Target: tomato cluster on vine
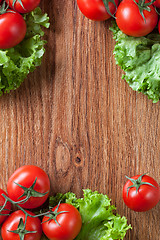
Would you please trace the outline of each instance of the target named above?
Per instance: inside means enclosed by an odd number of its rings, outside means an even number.
[[[27,29],[26,23],[23,17],[23,14],[27,14],[33,10],[39,5],[40,1],[41,0],[0,0],[0,49],[8,49],[14,47],[20,43],[24,38],[26,33],[26,29]]]
[[[121,0],[123,1],[115,0],[77,0],[77,4],[82,13],[88,18],[92,20],[98,21],[102,21],[107,20],[112,17],[114,17],[118,26],[121,31],[127,35],[135,37],[140,37],[145,36],[152,32],[152,31],[158,27],[159,34],[160,32],[160,23],[158,10],[160,7],[160,0]]]
[[[48,207],[48,211],[44,212],[40,211],[37,215],[34,210],[39,207],[41,208],[48,198],[50,191],[50,181],[48,175],[42,169],[37,166],[31,165],[25,165],[25,166],[18,168],[12,175],[9,179],[7,185],[7,193],[0,189],[0,224],[2,224],[1,231],[1,235],[3,240],[12,240],[10,239],[19,240],[40,240],[43,232],[49,240],[70,240],[75,238],[79,233],[81,229],[82,223],[81,215],[77,209],[73,205],[65,203],[60,203],[56,206],[52,207]],[[14,205],[13,211],[11,210]]]

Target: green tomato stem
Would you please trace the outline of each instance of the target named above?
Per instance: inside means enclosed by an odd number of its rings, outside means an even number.
[[[148,182],[142,182],[142,179],[145,174],[146,176],[146,173],[141,175],[137,178],[139,179],[134,179],[127,176],[124,176],[134,184],[130,186],[127,188],[127,198],[128,196],[129,190],[134,187],[136,188],[136,193],[137,193],[140,187],[140,186],[145,185],[149,185],[155,188],[156,188],[154,185]]]

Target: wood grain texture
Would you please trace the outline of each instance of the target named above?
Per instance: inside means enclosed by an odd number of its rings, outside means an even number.
[[[115,62],[113,54],[114,42],[109,27],[112,21],[102,22],[93,22],[87,19],[80,13],[74,0],[68,1],[45,0],[41,4],[43,11],[49,14],[51,25],[49,30],[45,30],[45,36],[48,41],[45,55],[41,66],[31,73],[18,90],[5,95],[0,98],[0,164],[1,187],[6,190],[6,182],[15,169],[25,164],[35,164],[43,168],[49,175],[52,186],[52,193],[72,191],[81,197],[83,188],[90,188],[108,195],[112,200],[112,204],[116,205],[118,213],[127,217],[133,228],[126,236],[125,240],[159,240],[160,230],[159,214],[160,210],[160,203],[152,210],[145,213],[136,213],[127,209],[122,200],[122,188],[125,182],[125,175],[131,176],[146,172],[160,183],[160,156],[159,152],[160,146],[160,103],[153,104],[147,97],[131,90],[125,81],[121,79],[122,72]]]

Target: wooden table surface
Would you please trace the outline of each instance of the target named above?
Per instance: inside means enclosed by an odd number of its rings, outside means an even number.
[[[113,54],[114,42],[109,27],[112,21],[100,22],[93,22],[84,17],[79,10],[75,0],[68,1],[64,0],[41,1],[42,10],[49,14],[51,24],[49,30],[45,30],[45,37],[48,41],[45,55],[41,66],[31,73],[19,89],[4,96],[0,97],[0,157],[1,187],[6,191],[6,182],[15,169],[25,164],[34,164],[43,168],[49,175],[52,186],[52,193],[72,191],[82,197],[82,189],[89,188],[108,195],[112,200],[112,204],[116,205],[118,213],[126,216],[133,229],[127,233],[125,240],[159,240],[160,230],[159,214],[160,210],[160,203],[151,211],[143,213],[136,213],[128,209],[124,204],[122,198],[122,189],[126,180],[125,175],[132,176],[142,173],[147,173],[159,182],[160,176],[160,155],[159,151],[160,147],[160,103],[153,104],[147,97],[131,90],[125,81],[121,79],[122,72],[115,62]]]

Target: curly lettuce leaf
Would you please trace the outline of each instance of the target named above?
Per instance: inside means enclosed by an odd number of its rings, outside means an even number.
[[[64,194],[60,193],[57,193],[56,196],[51,196],[49,200],[49,206],[54,206],[58,204],[59,202],[64,203],[72,204],[73,206],[77,208],[79,207],[79,202],[78,204],[77,198],[75,194],[70,192],[68,192]]]
[[[58,194],[54,197],[50,197],[50,205],[55,206],[59,201],[69,203],[75,206],[79,211],[81,215],[82,219],[82,228],[80,232],[76,238],[76,240],[94,240],[92,239],[101,240],[111,240],[122,239],[125,237],[127,230],[131,228],[131,226],[127,224],[127,220],[125,217],[121,217],[117,214],[114,213],[115,208],[116,207],[110,204],[111,200],[105,195],[98,193],[97,191],[93,192],[89,189],[83,190],[85,197],[77,199],[75,194],[71,193],[62,194]]]
[[[114,54],[116,62],[121,68],[125,72],[122,78],[126,80],[126,81],[132,89],[136,91],[141,92],[146,95],[155,103],[160,100],[160,35],[156,32],[148,35],[144,37],[134,37],[128,36],[121,32],[115,22],[113,22],[113,26],[110,28],[113,33],[113,37],[116,41],[114,50]]]
[[[45,51],[44,44],[45,46],[46,41],[41,38],[44,34],[43,29],[42,31],[42,26],[48,28],[49,26],[49,17],[45,13],[44,15],[39,7],[30,13],[23,15],[27,25],[27,30],[26,35],[24,39],[21,43],[14,47],[6,50],[0,50],[0,95],[7,93],[18,88],[30,72],[33,72],[37,66],[41,65],[41,61]]]

